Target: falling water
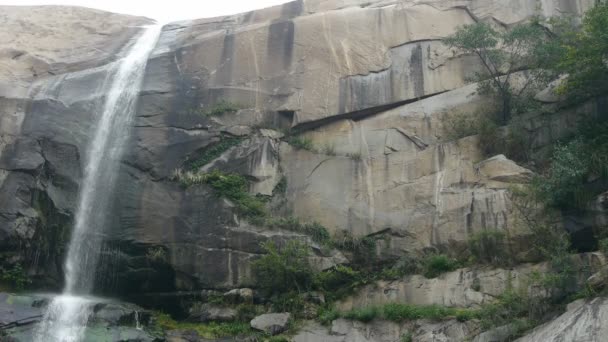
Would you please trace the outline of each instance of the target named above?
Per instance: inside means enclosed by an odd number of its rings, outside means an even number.
[[[124,146],[128,138],[130,122],[134,112],[148,57],[157,42],[161,27],[157,25],[148,27],[123,59],[115,63],[102,112],[89,145],[84,176],[80,191],[78,208],[65,264],[65,286],[63,294],[52,300],[36,333],[36,340],[40,342],[76,342],[81,340],[89,317],[92,300],[85,297],[93,288],[109,200],[113,191]]]

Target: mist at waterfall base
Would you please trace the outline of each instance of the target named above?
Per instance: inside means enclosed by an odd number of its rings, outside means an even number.
[[[136,108],[138,96],[148,58],[159,37],[161,25],[147,27],[121,60],[114,62],[105,83],[106,97],[88,148],[83,180],[80,187],[79,200],[65,264],[65,286],[62,294],[52,299],[35,333],[35,340],[39,342],[78,342],[83,338],[94,300],[89,297],[95,281],[95,273],[102,243],[102,238],[110,199],[114,190],[123,150],[129,136],[130,124]]]

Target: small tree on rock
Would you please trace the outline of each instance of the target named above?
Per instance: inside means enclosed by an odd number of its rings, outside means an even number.
[[[481,72],[476,75],[476,81],[480,82],[480,91],[494,93],[500,99],[502,107],[502,120],[505,125],[524,96],[531,87],[540,81],[546,79],[547,73],[542,70],[543,60],[548,51],[545,44],[547,35],[544,28],[535,22],[516,26],[510,30],[500,31],[494,29],[490,24],[479,22],[474,24],[463,26],[454,34],[444,40],[445,44],[457,48],[465,53],[474,55],[478,57],[483,67]],[[512,75],[516,72],[524,70],[532,70],[524,83],[516,88],[512,85]]]
[[[558,71],[569,76],[560,88],[562,93],[566,93],[575,100],[581,100],[608,93],[608,3],[600,3],[586,13],[582,26],[578,31],[568,31],[560,37],[562,50],[561,57],[557,64]]]

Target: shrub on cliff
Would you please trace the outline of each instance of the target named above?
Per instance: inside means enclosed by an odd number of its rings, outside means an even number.
[[[565,30],[565,33],[560,35],[561,41],[562,53],[556,67],[559,72],[569,75],[559,90],[561,93],[569,95],[578,100],[608,93],[608,4],[599,2],[596,6],[588,11],[584,18],[582,27],[579,31]]]
[[[223,115],[227,113],[233,113],[238,111],[242,107],[235,103],[225,100],[221,100],[208,108],[201,109],[200,114],[204,116],[219,116]]]
[[[313,271],[308,260],[310,246],[298,241],[293,240],[282,246],[277,246],[274,242],[270,241],[263,243],[262,246],[266,254],[261,257],[252,263],[252,270],[257,285],[266,291],[268,295],[286,293],[294,291],[301,292],[307,291],[311,288],[313,281]]]
[[[486,263],[496,265],[504,265],[509,263],[509,259],[508,246],[506,242],[506,238],[504,232],[497,230],[488,230],[475,233],[469,240],[469,250],[477,262]]]
[[[426,278],[434,278],[438,276],[443,273],[452,271],[456,269],[460,266],[460,263],[456,260],[444,254],[432,254],[424,258],[422,262],[423,274]]]
[[[339,299],[354,292],[356,288],[366,283],[365,275],[358,271],[351,268],[351,267],[343,265],[338,265],[330,269],[316,274],[314,280],[315,288],[324,292],[325,292],[329,300]]]

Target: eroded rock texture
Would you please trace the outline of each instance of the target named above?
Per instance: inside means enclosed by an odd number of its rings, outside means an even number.
[[[485,158],[475,136],[447,143],[441,122],[442,116],[486,110],[493,104],[476,94],[476,86],[464,83],[480,66],[469,56],[460,55],[439,41],[462,25],[483,19],[509,26],[536,15],[580,14],[595,1],[463,0],[410,1],[298,0],[281,6],[232,16],[173,23],[165,27],[148,64],[131,138],[123,163],[100,268],[99,291],[145,300],[200,295],[200,289],[237,287],[251,283],[250,261],[263,252],[259,243],[270,240],[310,239],[302,234],[258,227],[235,215],[234,206],[203,185],[184,188],[170,178],[176,169],[183,168],[226,139],[238,137],[239,143],[199,169],[206,171],[215,169],[242,174],[251,182],[250,192],[271,197],[274,214],[318,221],[335,234],[378,235],[379,253],[388,258],[431,249],[462,249],[471,234],[488,229],[500,229],[515,237],[521,234],[507,189],[528,180],[532,172],[501,155]],[[0,33],[0,243],[4,265],[22,263],[41,285],[58,288],[61,277],[61,263],[75,208],[85,151],[113,62],[149,20],[77,8],[55,7],[18,8],[0,7],[0,20],[7,29]],[[571,109],[553,115],[531,118],[525,127],[539,151],[572,128],[577,112]],[[301,129],[314,145],[314,151],[298,150],[286,142],[279,130]],[[242,109],[219,116],[200,115],[222,101],[237,102]],[[346,259],[338,253],[328,254],[316,248],[317,264],[327,268]]]

